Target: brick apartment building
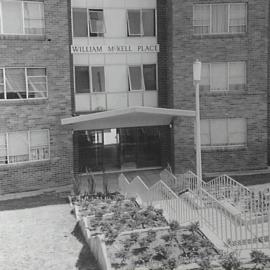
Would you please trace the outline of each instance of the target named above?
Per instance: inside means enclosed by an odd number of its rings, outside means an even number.
[[[192,63],[199,58],[202,63],[202,79],[200,85],[202,155],[203,173],[210,173],[258,170],[268,169],[268,130],[269,126],[268,111],[268,5],[268,0],[192,1],[186,0],[57,0],[31,1],[1,0],[1,28],[0,106],[1,114],[0,137],[0,194],[59,186],[70,183],[72,171],[83,175],[87,170],[112,172],[165,167],[169,162],[178,173],[195,168],[194,116],[195,104],[195,94],[192,75]],[[16,23],[9,23],[10,14],[16,14]]]
[[[61,127],[60,119],[71,115],[70,75],[69,30],[69,19],[70,7],[67,1],[58,0],[48,1],[8,1],[2,0],[0,4],[1,15],[0,28],[0,116],[0,194],[33,190],[59,186],[70,183],[70,173],[72,169],[72,135]]]

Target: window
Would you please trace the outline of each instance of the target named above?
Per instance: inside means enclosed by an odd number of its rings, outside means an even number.
[[[43,3],[39,2],[25,2],[24,5],[24,18],[25,32],[26,34],[35,35],[43,35],[44,33],[44,16]]]
[[[153,9],[142,9],[140,10],[128,10],[127,16],[128,22],[128,35],[131,36],[155,36],[155,10]]]
[[[7,147],[6,138],[6,134],[1,134],[0,132],[0,165],[2,164],[6,164],[7,162]]]
[[[235,33],[242,33],[246,32],[247,5],[244,3],[234,3],[232,4],[195,4],[193,10],[193,28],[195,34],[212,34]]]
[[[223,63],[218,63],[202,64],[202,73],[200,85],[201,90],[221,91],[236,90],[244,90],[246,86],[246,67],[245,62],[227,62]]]
[[[246,119],[240,118],[232,118],[228,119],[207,119],[201,120],[201,142],[202,146],[207,147],[212,146],[210,147],[229,146],[243,146],[247,144],[247,124]]]
[[[92,92],[105,92],[105,80],[104,67],[102,66],[91,67],[92,75]]]
[[[0,3],[0,20],[1,18],[0,25],[1,25],[0,30],[0,34],[24,35],[44,35],[45,30],[44,13],[44,6],[43,2],[29,1],[2,0]]]
[[[47,83],[46,68],[2,68],[0,71],[0,99],[22,99],[43,98],[47,98],[48,93],[47,88]]]
[[[130,90],[157,90],[156,75],[156,64],[145,64],[141,66],[129,66],[129,84]]]
[[[93,9],[89,10],[89,22],[90,36],[103,36],[105,32],[105,25],[104,21],[103,10],[96,10]]]
[[[73,36],[76,37],[87,37],[88,35],[87,16],[87,10],[82,8],[73,8]]]
[[[90,93],[91,88],[91,92],[105,92],[105,77],[104,66],[93,66],[90,68],[87,66],[75,66],[75,89],[77,94],[86,93]],[[91,77],[89,73],[91,69]],[[90,88],[90,83],[91,83],[91,87]]]
[[[87,66],[76,66],[75,69],[75,85],[76,93],[89,93],[90,91],[89,82],[90,84],[89,77],[89,67]]]
[[[36,130],[34,131],[27,131],[13,132],[4,134],[0,134],[0,164],[10,164],[31,161],[41,160],[45,160],[49,159],[49,130]]]

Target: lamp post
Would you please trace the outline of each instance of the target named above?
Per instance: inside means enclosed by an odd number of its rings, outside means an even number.
[[[197,59],[193,64],[193,79],[196,90],[196,172],[199,179],[199,188],[201,188],[202,173],[201,154],[201,150],[200,121],[200,109],[199,90],[199,85],[201,78],[201,66],[202,66],[201,62]]]

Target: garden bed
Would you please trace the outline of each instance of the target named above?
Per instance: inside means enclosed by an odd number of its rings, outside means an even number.
[[[174,269],[175,266],[184,263],[191,263],[200,260],[203,252],[205,256],[215,257],[217,254],[212,244],[206,239],[199,234],[198,225],[194,225],[189,227],[180,227],[177,222],[168,223],[164,217],[162,209],[156,209],[151,206],[142,209],[133,199],[127,201],[122,195],[116,195],[112,198],[108,198],[96,197],[77,200],[73,198],[72,201],[75,206],[75,212],[90,246],[93,246],[92,242],[103,244],[103,248],[99,247],[93,253],[102,258],[100,265],[103,265],[102,269],[119,269],[124,270],[144,267],[144,269],[160,269]],[[105,267],[104,259],[110,266]],[[99,252],[107,253],[101,256]]]
[[[141,208],[134,199],[125,199],[121,194],[116,194],[109,196],[104,196],[99,194],[94,196],[83,196],[70,198],[71,205],[75,207],[75,214],[83,232],[85,238],[91,250],[98,262],[101,270],[144,270],[148,269],[155,270],[191,270],[200,269],[204,270],[213,269],[235,269],[260,269],[270,269],[268,266],[270,259],[262,253],[255,251],[251,254],[251,260],[245,263],[241,263],[239,259],[239,254],[231,253],[220,256],[212,244],[200,231],[198,222],[182,228],[176,221],[168,223],[164,217],[162,209],[156,209],[151,206],[145,208]]]

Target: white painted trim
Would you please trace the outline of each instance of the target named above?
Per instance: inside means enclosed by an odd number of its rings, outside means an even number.
[[[176,116],[180,116],[195,117],[195,111],[188,110],[168,109],[163,108],[147,107],[140,106],[136,107],[131,107],[124,109],[120,109],[95,113],[68,118],[67,118],[61,120],[62,125],[67,125],[79,123],[81,122],[94,120],[108,118],[123,115],[137,113],[141,113],[157,115],[162,114],[160,115]]]

